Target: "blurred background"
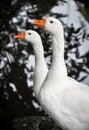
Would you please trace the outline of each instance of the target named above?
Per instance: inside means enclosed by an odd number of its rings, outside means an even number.
[[[6,128],[13,129],[14,129],[12,125],[12,120],[16,119],[17,118],[37,116],[45,116],[46,114],[42,109],[35,97],[33,90],[33,81],[35,61],[34,60],[34,52],[31,46],[27,43],[21,40],[17,40],[13,37],[14,35],[29,29],[33,29],[37,31],[41,36],[44,48],[44,52],[45,60],[47,64],[47,65],[49,69],[51,64],[52,58],[52,46],[51,48],[52,41],[49,34],[41,29],[35,26],[31,25],[31,21],[38,19],[43,19],[41,18],[52,16],[59,19],[63,24],[65,32],[64,37],[65,35],[65,60],[68,72],[68,75],[80,82],[82,82],[85,84],[89,85],[89,1],[87,0],[46,0],[10,0],[0,0],[0,129]],[[37,128],[40,129],[42,128]]]

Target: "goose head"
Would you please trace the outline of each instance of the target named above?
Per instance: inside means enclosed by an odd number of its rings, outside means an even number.
[[[26,31],[21,33],[14,36],[14,38],[19,39],[21,39],[31,43],[33,45],[37,45],[41,40],[41,39],[38,33],[32,30],[28,30]]]
[[[61,35],[63,32],[63,27],[61,23],[58,19],[51,17],[48,18],[40,20],[35,20],[37,21],[32,22],[32,24],[37,25],[39,27],[43,28],[49,32],[50,34],[55,35]]]

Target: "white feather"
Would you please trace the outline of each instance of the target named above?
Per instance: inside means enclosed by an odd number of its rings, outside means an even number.
[[[35,54],[35,63],[34,78],[33,89],[36,97],[39,101],[39,95],[40,89],[44,80],[46,76],[48,71],[44,58],[44,53],[41,39],[40,35],[35,31],[31,30],[27,30],[25,33],[25,40],[31,44],[34,50]]]
[[[75,80],[67,76],[67,71],[64,60],[64,38],[63,27],[61,23],[61,22],[54,18],[47,18],[45,28],[45,30],[49,31],[50,35],[51,34],[53,41],[53,59],[51,67],[41,88],[40,93],[40,101],[43,108],[57,123],[60,126],[65,130],[89,130],[89,88],[88,86],[78,82]],[[53,23],[50,23],[50,21],[53,21]]]

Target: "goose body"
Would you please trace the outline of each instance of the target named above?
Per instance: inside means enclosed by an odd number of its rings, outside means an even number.
[[[32,46],[34,50],[35,54],[35,65],[34,76],[33,89],[36,97],[39,101],[39,95],[40,89],[44,80],[46,76],[48,71],[44,58],[44,53],[42,43],[41,38],[38,33],[32,30],[28,30],[20,34],[14,36],[15,38],[24,40],[30,43]]]
[[[89,130],[89,86],[83,84],[78,82],[70,77],[68,77],[67,72],[66,66],[64,60],[64,36],[63,27],[60,21],[54,18],[51,17],[43,20],[38,20],[32,23],[48,31],[52,37],[52,41],[53,41],[52,45],[53,51],[53,57],[52,64],[48,73],[45,80],[44,81],[40,90],[40,101],[43,108],[56,122],[59,126],[60,126],[65,130]]]

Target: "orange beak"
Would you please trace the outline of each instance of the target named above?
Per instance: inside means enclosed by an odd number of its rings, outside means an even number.
[[[21,39],[25,39],[25,32],[22,33],[14,36],[14,38]]]
[[[46,23],[46,19],[42,19],[44,20],[37,20],[31,23],[34,25],[37,25],[39,27],[44,28]]]

